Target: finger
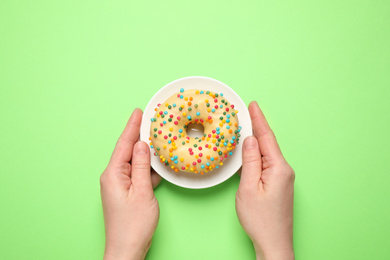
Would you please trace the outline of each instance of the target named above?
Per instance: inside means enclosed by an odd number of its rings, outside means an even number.
[[[260,183],[262,164],[259,148],[258,142],[256,138],[252,136],[248,136],[244,141],[243,146],[243,163],[242,167],[241,174],[240,186],[248,187],[252,185],[257,185]]]
[[[152,184],[150,166],[150,154],[149,147],[146,143],[142,141],[138,141],[134,147],[132,161],[132,174],[131,176],[134,187],[139,187],[146,190],[152,190]]]
[[[116,164],[129,163],[131,159],[133,147],[137,140],[139,135],[140,128],[142,117],[142,109],[136,108],[133,112],[117,142],[110,160],[110,164]]]
[[[283,158],[283,156],[280,149],[275,136],[268,123],[263,113],[257,103],[254,101],[250,103],[249,108],[254,134],[257,137],[259,144],[261,155],[272,158],[276,159]]]
[[[153,170],[152,171],[151,176],[153,189],[154,189],[160,184],[161,180],[162,179],[160,175],[158,174]]]

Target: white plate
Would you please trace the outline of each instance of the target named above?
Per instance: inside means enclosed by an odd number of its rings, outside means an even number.
[[[236,92],[225,84],[217,80],[211,78],[198,76],[192,76],[178,79],[168,84],[159,90],[151,99],[145,109],[143,116],[140,133],[140,139],[149,144],[151,119],[154,115],[157,104],[163,102],[182,88],[185,90],[191,89],[208,90],[217,93],[222,93],[231,104],[234,104],[236,110],[238,110],[237,117],[238,115],[239,124],[242,128],[240,132],[241,135],[239,143],[236,147],[234,154],[225,161],[223,166],[203,175],[184,172],[175,172],[161,163],[159,157],[153,155],[155,150],[151,148],[151,165],[156,172],[169,182],[182,187],[194,189],[198,189],[211,187],[221,183],[228,179],[238,171],[242,164],[242,143],[246,137],[252,135],[252,127],[249,112],[245,104]]]

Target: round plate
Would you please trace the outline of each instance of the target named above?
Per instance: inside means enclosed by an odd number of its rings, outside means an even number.
[[[217,93],[222,93],[231,104],[234,104],[238,116],[239,124],[242,128],[240,132],[241,135],[239,144],[236,146],[234,154],[225,161],[223,166],[203,175],[185,172],[175,172],[161,163],[159,157],[153,155],[155,150],[151,148],[151,165],[158,174],[168,181],[176,185],[187,188],[196,189],[206,188],[214,186],[223,182],[229,178],[238,171],[242,164],[242,143],[246,137],[252,135],[252,127],[249,112],[245,104],[239,96],[229,87],[225,84],[217,80],[211,78],[198,76],[192,76],[179,79],[168,84],[159,90],[151,99],[146,107],[143,115],[140,133],[140,140],[149,143],[151,119],[154,115],[157,104],[163,102],[174,94],[179,92],[182,87],[185,90],[193,89],[208,90]]]

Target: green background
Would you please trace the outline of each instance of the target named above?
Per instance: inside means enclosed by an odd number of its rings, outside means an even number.
[[[230,85],[247,104],[252,100],[258,101],[276,135],[285,156],[296,172],[294,215],[294,245],[297,259],[388,259],[390,235],[390,168],[389,164],[390,60],[390,1],[345,1],[131,1],[127,0],[99,1],[24,1],[2,0],[0,4],[0,166],[0,259],[100,259],[104,249],[104,227],[100,197],[99,177],[106,165],[116,142],[134,107],[144,108],[151,97],[164,85],[178,78],[195,75],[212,77]],[[234,201],[240,177],[234,176],[223,184],[204,190],[187,190],[163,181],[155,192],[160,205],[160,221],[147,259],[254,259],[253,247],[240,226],[235,213]]]

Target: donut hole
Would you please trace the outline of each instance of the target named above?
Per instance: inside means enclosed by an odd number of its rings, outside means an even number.
[[[190,137],[195,138],[200,138],[204,136],[204,128],[202,124],[198,123],[189,123],[186,128],[187,135]]]

